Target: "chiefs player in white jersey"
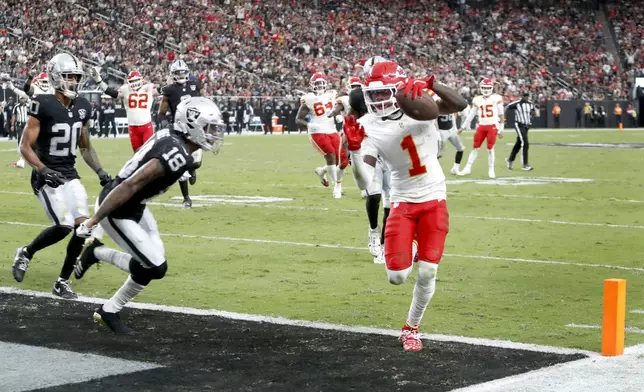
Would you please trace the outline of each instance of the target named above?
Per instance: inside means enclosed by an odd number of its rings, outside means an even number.
[[[34,77],[30,74],[22,90],[15,87],[10,80],[7,83],[7,88],[13,91],[17,97],[26,99],[29,108],[31,98],[41,95],[48,94],[54,94],[54,91],[50,87],[47,74],[46,72],[41,72]],[[24,168],[25,162],[21,154],[18,161],[12,163],[13,166],[20,168]],[[20,140],[18,140],[18,152],[20,155]]]
[[[435,291],[437,268],[442,256],[446,237],[449,229],[449,218],[446,203],[446,188],[445,177],[437,157],[440,135],[436,128],[435,121],[417,121],[404,114],[399,108],[396,98],[397,89],[404,88],[405,93],[413,91],[412,98],[430,88],[436,95],[435,100],[440,115],[462,110],[467,104],[464,98],[454,90],[434,81],[433,75],[426,80],[416,80],[406,77],[404,70],[395,62],[387,61],[375,64],[367,75],[363,89],[368,114],[357,120],[352,116],[346,118],[344,127],[357,181],[361,189],[367,189],[373,180],[377,156],[381,157],[391,171],[391,212],[388,218],[385,234],[385,259],[387,272],[390,283],[398,285],[404,283],[413,269],[412,252],[412,242],[415,235],[418,241],[418,275],[407,320],[402,329],[401,340],[405,351],[418,351],[422,349],[418,328],[423,315]]]
[[[342,198],[342,180],[344,176],[344,170],[348,164],[348,157],[336,128],[334,118],[327,116],[334,108],[337,94],[336,90],[327,90],[327,81],[324,75],[316,73],[310,78],[310,85],[313,91],[302,96],[300,101],[301,105],[296,116],[296,123],[302,129],[307,129],[311,143],[324,156],[326,167],[318,167],[315,171],[324,186],[328,186],[327,174],[334,184],[333,193],[333,198]],[[310,122],[306,121],[307,114],[311,116]]]
[[[137,151],[154,133],[154,129],[152,123],[151,108],[154,98],[158,93],[156,86],[152,83],[145,83],[141,74],[137,71],[132,71],[128,74],[126,82],[117,90],[107,87],[106,83],[102,81],[100,74],[97,69],[93,68],[92,75],[95,81],[105,93],[117,100],[121,100],[126,111],[128,122],[128,127],[130,140],[133,151]]]
[[[349,114],[351,107],[349,101],[349,93],[354,89],[362,87],[362,83],[359,77],[350,77],[347,86],[347,94],[337,97],[334,108],[327,116],[333,118],[339,115],[346,116]]]
[[[488,159],[488,174],[489,178],[495,178],[495,153],[494,148],[497,137],[502,138],[503,136],[504,122],[503,97],[498,94],[493,93],[494,86],[492,80],[485,78],[480,83],[480,89],[481,95],[476,96],[472,101],[472,106],[458,133],[461,134],[464,128],[470,128],[470,124],[474,117],[478,115],[478,124],[474,135],[473,148],[463,171],[456,173],[461,176],[469,175],[473,164],[477,157],[479,149],[485,139],[487,139]]]

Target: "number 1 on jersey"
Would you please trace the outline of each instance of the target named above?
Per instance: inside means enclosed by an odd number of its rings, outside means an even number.
[[[401,146],[402,149],[407,151],[409,155],[411,162],[411,167],[409,170],[409,176],[412,177],[427,173],[427,167],[421,163],[416,144],[415,144],[411,134],[406,136],[402,139]]]

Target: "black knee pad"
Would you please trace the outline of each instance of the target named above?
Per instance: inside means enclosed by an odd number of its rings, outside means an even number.
[[[131,258],[129,266],[132,277],[134,281],[142,285],[147,285],[151,280],[156,279],[162,279],[165,275],[167,271],[167,262],[165,262],[159,266],[156,266],[152,268],[146,268],[141,265],[138,261],[133,258]]]

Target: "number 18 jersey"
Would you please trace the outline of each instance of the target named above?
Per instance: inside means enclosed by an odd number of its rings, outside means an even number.
[[[164,175],[147,184],[134,195],[128,201],[113,212],[110,216],[117,219],[137,219],[141,217],[147,202],[164,193],[176,182],[180,179],[185,171],[194,167],[194,158],[187,149],[186,143],[181,136],[167,129],[157,131],[143,146],[141,146],[131,159],[125,164],[111,184],[104,188],[99,199],[101,203],[108,193],[121,183],[132,176],[147,163],[153,159],[158,159],[164,169]]]
[[[34,146],[34,151],[43,164],[49,168],[58,171],[68,180],[80,178],[75,167],[76,153],[78,146],[82,128],[89,120],[91,109],[89,101],[82,97],[76,97],[69,108],[65,107],[54,94],[42,94],[32,98],[29,104],[29,115],[37,119],[40,123],[40,130]],[[36,192],[40,186],[35,170],[32,176],[32,184]]]
[[[368,113],[357,121],[364,126],[367,137],[362,141],[361,151],[363,156],[381,157],[391,172],[391,189],[390,198],[392,202],[401,202],[420,203],[433,200],[446,199],[446,190],[445,177],[437,157],[438,153],[440,136],[435,126],[435,121],[417,121],[405,115],[397,120],[384,120]]]

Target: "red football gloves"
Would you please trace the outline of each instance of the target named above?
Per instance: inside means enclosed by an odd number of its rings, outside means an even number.
[[[347,146],[349,151],[356,151],[360,150],[362,141],[367,137],[363,126],[357,123],[355,116],[351,115],[352,116],[346,116],[344,120],[343,130],[347,141]]]
[[[435,77],[436,76],[432,75],[425,79],[416,79],[412,77],[409,77],[401,88],[404,92],[404,96],[407,97],[411,92],[411,100],[422,96],[423,89],[433,89]]]

